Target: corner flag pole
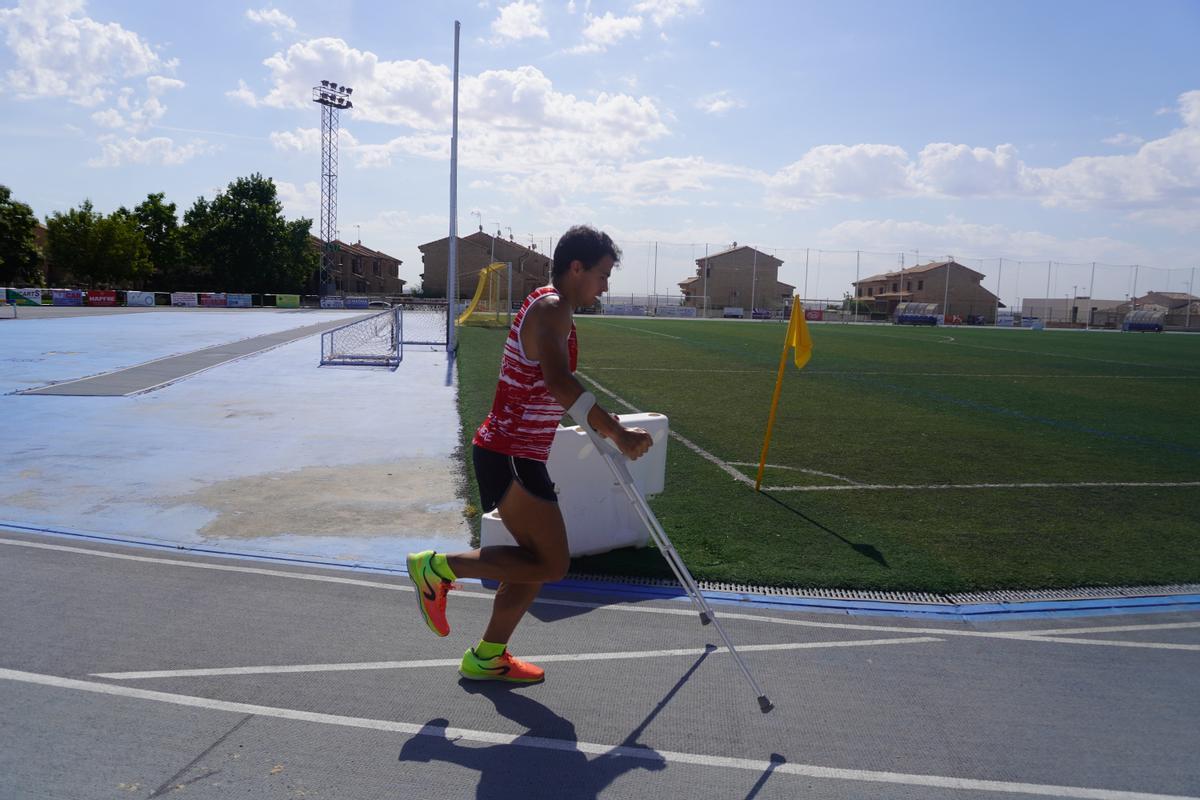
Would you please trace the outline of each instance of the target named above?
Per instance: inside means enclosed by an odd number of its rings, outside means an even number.
[[[812,345],[804,317],[804,311],[798,296],[793,296],[789,323],[779,364],[775,386],[755,484],[756,491],[760,491],[768,452],[782,386],[782,382],[789,349],[794,349],[794,357],[797,368],[802,368],[808,361],[811,356]]]

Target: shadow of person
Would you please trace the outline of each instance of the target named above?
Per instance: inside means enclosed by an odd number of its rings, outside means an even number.
[[[774,496],[765,492],[760,492],[761,495],[792,512],[812,525],[840,540],[856,552],[872,560],[886,568],[890,568],[882,553],[875,547],[869,544],[852,542],[840,534],[796,508],[788,504]]]
[[[527,731],[508,743],[492,744],[465,742],[448,734],[449,722],[443,718],[430,720],[420,734],[409,739],[398,754],[401,762],[444,762],[480,772],[475,797],[479,800],[528,800],[533,798],[587,800],[596,797],[619,776],[636,769],[663,770],[667,762],[649,748],[624,748],[618,753],[609,751],[591,759],[579,747],[574,724],[538,702],[520,694],[519,687],[496,683],[481,683],[464,679],[460,683],[468,693],[483,695],[492,701],[499,713],[525,727]]]

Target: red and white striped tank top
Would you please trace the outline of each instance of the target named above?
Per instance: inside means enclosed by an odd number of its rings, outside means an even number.
[[[526,357],[520,339],[521,327],[528,309],[544,297],[559,295],[553,286],[543,286],[529,295],[514,318],[508,334],[503,354],[499,379],[491,412],[476,431],[472,444],[502,454],[546,462],[556,430],[565,410],[547,389],[540,363]],[[577,366],[578,347],[575,327],[573,323],[568,339],[569,369],[573,373]]]

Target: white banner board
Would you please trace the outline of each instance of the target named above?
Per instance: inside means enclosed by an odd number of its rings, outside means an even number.
[[[198,297],[196,292],[171,292],[171,305],[181,307],[198,307]]]
[[[227,307],[234,308],[248,308],[252,307],[252,297],[250,294],[234,293],[226,294]]]
[[[153,292],[133,291],[128,291],[126,294],[126,306],[133,307],[151,307],[155,305],[155,296]]]

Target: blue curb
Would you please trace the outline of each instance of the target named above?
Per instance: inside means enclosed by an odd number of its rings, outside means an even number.
[[[904,603],[854,599],[839,599],[712,591],[704,591],[703,596],[716,605],[863,616],[899,616],[932,619],[967,620],[1055,618],[1191,611],[1200,610],[1200,594],[1186,594],[1066,600],[964,604]],[[0,528],[18,532],[233,559],[335,569],[408,578],[405,567],[380,564],[338,562],[321,559],[228,550],[198,545],[192,545],[1,521]],[[634,600],[670,600],[690,604],[690,600],[682,587],[663,587],[599,581],[568,580],[544,585],[548,591]],[[463,583],[479,584],[494,589],[495,582],[460,578]]]

